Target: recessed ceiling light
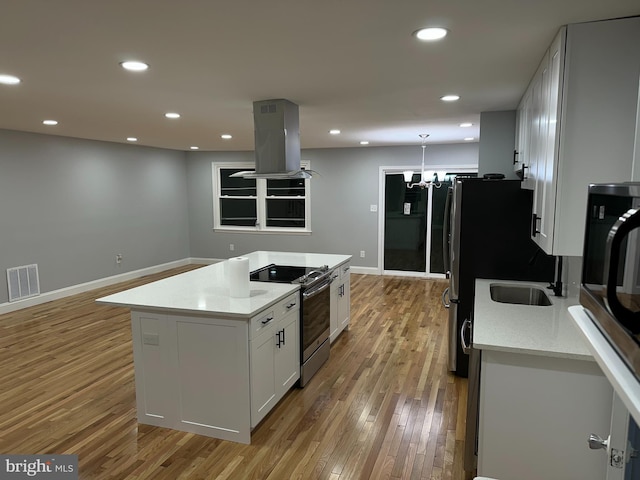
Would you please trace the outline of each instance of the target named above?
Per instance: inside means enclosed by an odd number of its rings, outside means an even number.
[[[165,113],[165,117],[167,118],[174,119],[180,118],[180,114],[179,113],[169,112],[170,113]]]
[[[132,142],[137,142],[138,139],[135,137],[127,137],[127,141]]]
[[[12,75],[0,74],[0,84],[13,85],[20,83],[22,81],[17,77]]]
[[[464,128],[471,127],[473,124],[469,122],[467,122],[459,124],[459,126]]]
[[[200,148],[197,146],[190,146],[190,149],[193,150],[197,150]]]
[[[359,141],[360,145],[369,145],[369,141],[360,141],[360,143]]]
[[[138,72],[147,70],[149,68],[148,64],[142,62],[136,61],[125,61],[120,63],[121,67],[127,70],[132,71]]]
[[[328,132],[332,135],[337,135],[341,133],[342,132],[338,129],[333,129]]]
[[[442,101],[450,102],[459,100],[461,98],[457,95],[449,94],[451,95],[446,95],[442,97],[441,98]]]
[[[221,137],[223,139],[232,139],[232,135],[228,134],[222,134]]]
[[[476,139],[473,137],[466,137],[465,136],[464,141],[472,141]]]
[[[415,31],[413,35],[420,40],[427,41],[432,41],[439,40],[443,38],[447,35],[448,31],[444,28],[440,27],[428,27]]]
[[[58,121],[54,120],[44,120],[42,123],[46,125],[53,126],[57,125],[58,123]]]

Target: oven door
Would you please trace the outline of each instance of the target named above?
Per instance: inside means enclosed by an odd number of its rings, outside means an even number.
[[[329,338],[330,326],[330,285],[333,280],[329,274],[326,279],[311,287],[303,291],[302,296],[302,326],[301,331],[302,341],[301,356],[303,364],[325,340]]]

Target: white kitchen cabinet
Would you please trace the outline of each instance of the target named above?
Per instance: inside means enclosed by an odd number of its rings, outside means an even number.
[[[527,178],[522,187],[535,189],[532,225],[533,238],[545,252],[556,255],[581,256],[586,214],[587,187],[591,183],[620,182],[630,180],[633,156],[640,62],[636,47],[640,42],[640,17],[605,21],[574,24],[562,28],[547,51],[518,107],[518,122],[528,124],[529,128],[518,128],[516,146],[525,145],[526,151],[518,154],[530,165],[525,170]]]
[[[248,340],[247,322],[227,319],[214,319],[132,311],[132,326],[138,422],[249,444],[250,438],[249,413],[250,390]]]
[[[254,428],[296,382],[300,377],[299,326],[299,308],[296,309],[278,319],[273,319],[268,327],[250,342],[251,382],[251,427]]]
[[[595,361],[522,354],[483,349],[481,364],[478,451],[478,475],[494,478],[528,480],[550,479],[577,480],[600,480],[605,477],[605,462],[588,447],[587,441],[591,433],[608,432],[611,412],[612,388]]]
[[[180,315],[135,310],[131,313],[138,422],[163,427],[244,443],[250,443],[250,432],[296,382],[300,376],[299,336],[299,292],[296,292],[249,319],[235,318],[216,318],[200,315]]]
[[[336,268],[334,272],[334,280],[331,288],[330,307],[331,311],[330,318],[330,341],[333,342],[344,329],[348,328],[350,320],[350,262],[346,262]]]

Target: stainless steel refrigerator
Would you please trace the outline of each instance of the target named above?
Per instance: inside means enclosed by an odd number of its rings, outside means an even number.
[[[511,280],[546,281],[554,282],[555,259],[541,251],[530,237],[533,191],[521,189],[520,180],[466,177],[456,177],[450,190],[450,197],[447,202],[445,217],[449,219],[444,240],[449,256],[445,260],[449,273],[449,345],[448,358],[449,370],[462,377],[467,377],[469,373],[469,355],[465,346],[470,345],[473,320],[473,308],[476,278]]]

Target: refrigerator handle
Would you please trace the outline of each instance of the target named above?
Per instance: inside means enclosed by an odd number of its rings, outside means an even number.
[[[460,334],[460,340],[463,352],[466,354],[470,354],[471,350],[471,341],[467,344],[465,336],[465,331],[469,330],[469,339],[471,339],[472,331],[472,323],[469,319],[465,319],[461,327]]]
[[[449,291],[449,287],[448,287],[443,291],[441,299],[442,305],[446,308],[450,308]]]
[[[450,233],[451,211],[451,207],[453,191],[452,187],[448,187],[444,210],[443,233],[443,260],[445,273],[449,278],[449,272],[451,268],[450,263]]]

